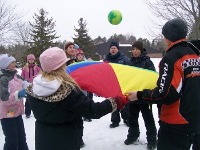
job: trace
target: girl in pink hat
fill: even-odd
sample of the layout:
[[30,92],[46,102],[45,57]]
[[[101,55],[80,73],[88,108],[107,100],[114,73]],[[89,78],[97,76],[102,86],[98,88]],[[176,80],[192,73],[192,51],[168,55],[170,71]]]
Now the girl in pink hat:
[[[37,76],[41,70],[41,68],[36,64],[35,60],[35,56],[33,54],[29,54],[28,56],[27,54],[27,62],[23,68],[22,67],[22,71],[21,76],[26,80],[31,83],[33,82],[33,78]],[[25,112],[26,118],[30,118],[31,112],[30,106],[27,100],[26,99],[25,106]]]
[[66,73],[66,62],[69,60],[66,56],[65,51],[57,47],[53,47],[46,50],[41,54],[39,58],[43,72],[33,79],[33,83],[27,89],[27,96],[29,101],[31,105],[32,110],[36,120],[35,129],[35,149],[40,150],[80,150],[80,131],[79,122],[81,117],[91,117],[97,119],[115,110],[124,106],[124,103],[120,99],[116,98],[110,98],[105,100],[101,102],[95,102],[87,97],[81,90],[77,83],[72,79],[70,75]]

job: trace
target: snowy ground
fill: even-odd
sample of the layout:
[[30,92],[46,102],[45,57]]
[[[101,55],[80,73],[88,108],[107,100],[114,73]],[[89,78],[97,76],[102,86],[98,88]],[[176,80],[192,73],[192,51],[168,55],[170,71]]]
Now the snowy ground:
[[[144,122],[140,113],[140,119],[139,117],[141,135],[140,136],[140,142],[144,144],[145,145],[130,145],[128,146],[123,143],[126,138],[128,131],[128,127],[122,122],[120,122],[120,126],[116,128],[113,129],[109,128],[110,121],[111,115],[109,114],[97,120],[93,118],[92,122],[84,122],[84,134],[83,139],[86,145],[85,146],[82,150],[112,150],[110,149],[119,150],[133,150],[131,149],[138,150],[146,150],[146,130],[144,124]],[[33,116],[27,120],[24,115],[23,116],[25,127],[27,138],[27,142],[30,150],[34,150],[34,140],[35,120]],[[3,149],[4,140],[4,136],[2,132],[2,129],[0,127],[0,149]],[[157,127],[158,127],[157,107],[155,106],[154,105],[153,110],[153,111]],[[94,97],[95,102],[96,101],[101,101],[104,99],[99,97]]]
[[[142,144],[136,145],[128,145],[128,146],[124,144],[124,139],[125,141],[128,131],[128,127],[122,122],[120,122],[120,126],[116,128],[113,129],[109,128],[110,121],[111,115],[109,114],[105,116],[98,120],[92,120],[92,122],[84,122],[84,134],[83,139],[86,145],[81,149],[84,150],[113,150],[111,149],[118,150],[146,150],[146,130],[144,124],[144,122],[140,113],[139,121],[140,127],[140,143]],[[23,115],[27,138],[27,142],[30,150],[34,150],[34,138],[35,124],[35,120],[33,116],[30,117],[32,118],[26,119]],[[153,113],[157,128],[158,130],[158,114],[156,105],[153,105]],[[3,149],[4,140],[4,136],[0,125],[0,150]],[[159,58],[155,58],[151,60],[154,62],[157,72],[158,70],[158,65],[160,60]],[[102,101],[103,99],[104,98],[98,97],[94,97],[94,101]]]

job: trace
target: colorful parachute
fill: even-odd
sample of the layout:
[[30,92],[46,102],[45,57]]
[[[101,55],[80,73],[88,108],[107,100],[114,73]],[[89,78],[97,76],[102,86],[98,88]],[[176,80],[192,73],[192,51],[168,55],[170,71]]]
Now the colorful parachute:
[[119,96],[125,100],[125,98],[124,93],[132,91],[136,91],[146,89],[151,89],[155,87],[156,86],[156,82],[158,78],[158,73],[156,72],[140,68],[124,65],[119,64],[102,62],[96,61],[83,61],[85,62],[81,62],[70,65],[66,67],[67,73],[68,73],[72,76],[82,89],[96,94],[103,97],[114,97]]

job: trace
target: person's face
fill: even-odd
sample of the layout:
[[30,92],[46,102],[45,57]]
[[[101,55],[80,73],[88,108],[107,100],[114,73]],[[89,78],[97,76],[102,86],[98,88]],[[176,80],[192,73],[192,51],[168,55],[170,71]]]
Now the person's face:
[[82,54],[78,54],[77,57],[78,62],[79,61],[83,61],[83,55]]
[[[163,40],[164,38],[164,42],[167,47],[169,47],[170,46],[172,42],[164,37]],[[167,49],[166,48],[166,50],[167,50]]]
[[112,46],[111,48],[110,46],[110,51],[111,55],[114,55],[119,51],[116,46]]
[[16,62],[15,61],[13,62],[9,65],[7,69],[12,70],[16,70]]
[[132,52],[132,56],[135,57],[139,57],[141,54],[141,52],[138,48],[134,47],[133,47],[131,51]]
[[29,65],[30,64],[33,64],[35,60],[31,58],[31,59],[28,60]]
[[66,53],[71,56],[75,56],[76,55],[76,51],[74,47],[74,45],[71,45],[67,48]]

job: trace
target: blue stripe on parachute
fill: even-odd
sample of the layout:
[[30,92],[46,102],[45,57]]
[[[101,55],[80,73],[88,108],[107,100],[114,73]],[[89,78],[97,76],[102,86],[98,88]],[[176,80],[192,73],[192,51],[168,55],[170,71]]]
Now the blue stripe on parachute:
[[95,64],[98,64],[103,62],[95,61],[84,61],[82,62],[74,63],[66,67],[66,72],[69,74],[78,69],[81,68]]

